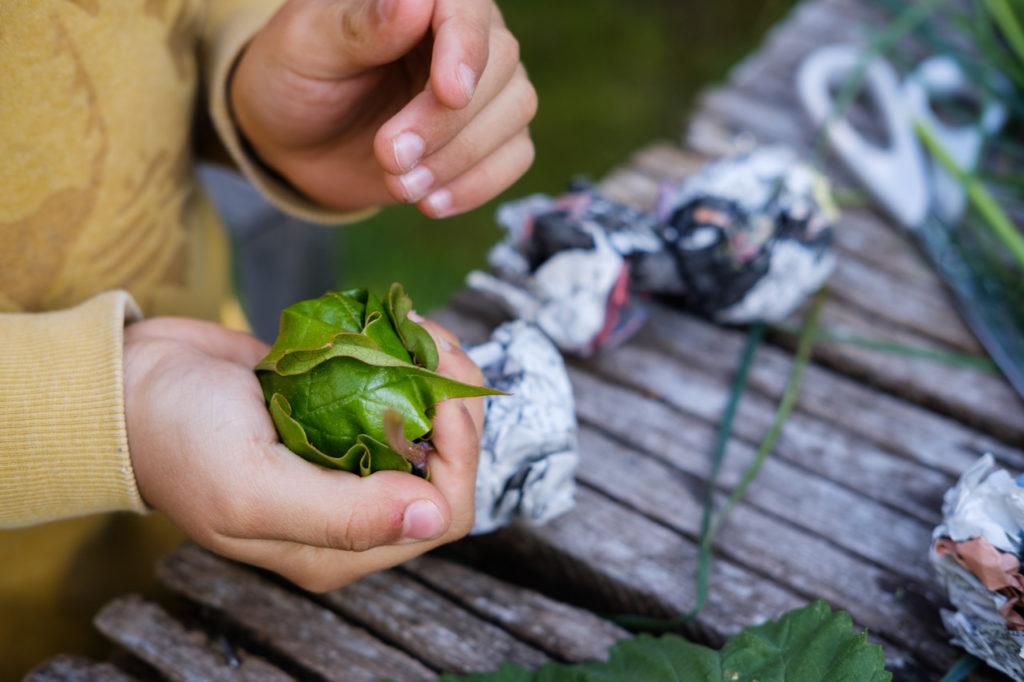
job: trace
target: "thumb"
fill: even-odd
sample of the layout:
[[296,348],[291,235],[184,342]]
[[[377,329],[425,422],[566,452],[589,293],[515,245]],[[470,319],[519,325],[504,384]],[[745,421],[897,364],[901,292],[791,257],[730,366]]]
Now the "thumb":
[[411,475],[392,471],[381,471],[365,478],[346,472],[324,469],[306,462],[279,445],[270,446],[280,452],[269,453],[259,474],[245,486],[252,495],[241,495],[252,504],[247,513],[233,515],[254,522],[247,528],[237,528],[226,534],[241,538],[281,540],[324,548],[363,551],[376,546],[433,539],[443,534],[452,520],[449,505],[440,491],[427,481]]
[[420,43],[430,30],[434,0],[291,0],[274,18],[268,29],[279,34],[287,46],[286,52],[297,71],[311,78],[326,79],[340,79],[355,76],[369,69],[391,63],[404,56]]

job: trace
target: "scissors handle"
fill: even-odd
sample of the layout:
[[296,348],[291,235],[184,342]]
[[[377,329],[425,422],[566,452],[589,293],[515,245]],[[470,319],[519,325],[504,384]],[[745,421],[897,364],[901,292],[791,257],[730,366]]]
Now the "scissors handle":
[[[797,85],[800,101],[815,127],[822,128],[827,140],[847,168],[893,218],[905,227],[914,228],[923,222],[928,212],[930,196],[924,156],[915,136],[912,121],[905,108],[897,74],[885,60],[876,57],[865,63],[866,56],[862,49],[847,45],[829,45],[817,49],[803,61],[797,74]],[[880,113],[889,142],[885,147],[868,142],[835,108],[833,92],[839,89],[863,66],[867,89]]]

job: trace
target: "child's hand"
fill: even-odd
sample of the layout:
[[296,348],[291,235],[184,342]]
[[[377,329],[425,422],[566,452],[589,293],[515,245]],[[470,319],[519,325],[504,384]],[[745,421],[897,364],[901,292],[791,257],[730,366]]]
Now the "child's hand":
[[518,43],[506,28],[493,0],[290,0],[252,41],[239,61],[231,84],[230,99],[236,120],[258,155],[308,197],[335,208],[355,209],[398,202],[415,202],[427,216],[441,217],[476,208],[512,184],[532,163],[534,152],[527,128],[536,111],[536,94],[519,59]]
[[[482,399],[446,400],[438,405],[433,438],[437,451],[429,457],[430,482],[405,473],[386,471],[362,478],[350,473],[319,468],[290,452],[279,442],[252,368],[269,349],[255,338],[208,323],[182,319],[160,318],[129,325],[125,332],[124,386],[129,447],[138,486],[144,499],[202,545],[222,555],[273,570],[305,588],[319,591],[336,588],[371,572],[388,567],[467,534],[473,524],[473,495],[483,413]],[[449,333],[433,323],[425,323],[440,348],[440,370],[462,381],[481,383],[480,372]]]

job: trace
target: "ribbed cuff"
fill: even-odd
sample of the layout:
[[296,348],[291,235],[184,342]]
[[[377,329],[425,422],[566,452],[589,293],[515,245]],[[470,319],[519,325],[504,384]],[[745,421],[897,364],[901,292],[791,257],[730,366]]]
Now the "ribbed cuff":
[[134,300],[123,290],[103,293],[73,308],[54,312],[0,314],[0,527],[10,528],[113,510],[146,511],[137,488],[128,450],[123,398],[123,330],[126,322],[141,317]]

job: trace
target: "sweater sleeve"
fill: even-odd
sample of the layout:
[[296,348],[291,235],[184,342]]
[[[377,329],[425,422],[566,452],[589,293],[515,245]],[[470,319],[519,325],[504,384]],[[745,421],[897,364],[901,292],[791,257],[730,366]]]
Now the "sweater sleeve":
[[125,323],[140,316],[132,297],[124,291],[105,292],[75,307],[50,313],[0,313],[0,338],[4,349],[0,356],[0,474],[0,528],[13,528],[105,511],[121,510],[142,511],[146,509],[137,489],[128,450],[123,401],[123,331]]
[[350,223],[372,216],[378,209],[372,208],[355,212],[345,212],[327,208],[307,198],[266,168],[255,156],[246,143],[232,116],[228,98],[228,87],[234,66],[249,41],[283,4],[285,0],[223,0],[209,3],[202,53],[203,59],[202,67],[210,118],[218,137],[234,164],[267,199],[270,203],[289,214],[308,221],[327,224]]

